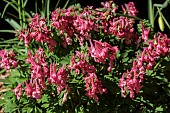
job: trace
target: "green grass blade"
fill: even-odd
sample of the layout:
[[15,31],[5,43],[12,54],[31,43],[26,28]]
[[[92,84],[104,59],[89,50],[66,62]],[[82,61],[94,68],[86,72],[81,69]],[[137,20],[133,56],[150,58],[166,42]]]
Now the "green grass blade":
[[28,1],[29,0],[25,0],[24,4],[22,5],[25,7]]
[[20,23],[21,27],[23,27],[23,24],[21,18],[22,20],[21,16],[22,16],[21,12],[21,8],[20,4],[21,6],[20,0],[18,0],[18,10]]
[[19,20],[19,18],[15,15],[11,13],[7,12],[7,14]]
[[7,3],[9,3],[18,13],[18,8],[13,4],[17,4],[14,2],[10,2],[6,0],[2,0]]
[[25,17],[25,9],[24,2],[25,1],[21,0],[22,8],[22,22],[23,26],[21,27],[25,28],[26,24],[25,23],[26,18]]
[[57,5],[56,3],[55,10],[57,8],[60,2],[60,0],[58,0]]
[[0,30],[0,32],[13,33],[15,33],[15,30]]
[[37,0],[35,0],[35,12],[36,14],[38,10],[37,7],[38,3],[37,5]]
[[14,41],[10,42],[0,42],[0,44],[18,44],[20,42],[18,41]]
[[10,4],[11,3],[7,3],[4,8],[3,13],[2,12],[1,18],[3,18],[7,8]]
[[2,38],[0,41],[3,41],[8,43],[9,42],[15,41],[19,41],[18,38],[19,37],[17,37],[10,39],[6,40]]
[[70,0],[67,0],[67,1],[64,6],[63,8],[65,9],[67,6]]

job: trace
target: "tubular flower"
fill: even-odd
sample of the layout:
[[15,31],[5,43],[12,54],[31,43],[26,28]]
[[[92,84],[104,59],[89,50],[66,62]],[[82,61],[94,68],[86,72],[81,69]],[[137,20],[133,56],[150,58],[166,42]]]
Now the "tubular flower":
[[52,63],[50,66],[50,75],[48,79],[50,84],[55,84],[57,87],[57,93],[60,94],[62,90],[66,89],[67,91],[69,89],[66,83],[66,81],[68,74],[64,68],[64,65],[59,69],[57,73],[56,72],[56,67],[55,63]]
[[19,84],[18,85],[14,90],[13,88],[13,91],[19,101],[21,94],[22,96],[22,83],[21,83]]
[[144,41],[145,43],[148,39],[148,37],[150,33],[150,29],[151,28],[145,29],[143,23],[141,21],[142,29],[142,38]]
[[84,54],[78,51],[76,51],[76,55],[73,55],[71,61],[70,60],[71,65],[68,65],[68,69],[70,69],[72,73],[73,69],[76,73],[78,76],[80,73],[81,70],[82,72],[82,74],[86,75],[88,73],[94,73],[92,72],[96,73],[96,70],[94,66],[93,65],[91,66],[86,59],[88,59],[89,55],[88,54]]
[[37,79],[32,79],[31,77],[29,84],[26,82],[26,86],[25,91],[28,97],[34,98],[37,99],[41,99],[42,95],[42,90],[37,81]]

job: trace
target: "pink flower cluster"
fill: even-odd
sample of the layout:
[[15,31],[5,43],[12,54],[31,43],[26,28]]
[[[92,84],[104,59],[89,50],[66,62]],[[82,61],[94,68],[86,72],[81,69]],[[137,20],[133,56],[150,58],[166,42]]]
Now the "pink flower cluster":
[[56,65],[57,64],[53,63],[50,65],[50,75],[48,79],[49,83],[51,84],[55,84],[57,87],[57,93],[60,94],[62,90],[66,89],[67,91],[68,92],[69,92],[69,88],[66,83],[66,79],[68,75],[68,74],[64,68],[64,65],[62,66],[60,70],[56,73]]
[[90,65],[86,60],[86,59],[88,55],[86,54],[81,53],[77,51],[76,50],[76,55],[73,55],[73,56],[70,62],[71,64],[72,65],[68,65],[68,70],[69,68],[72,72],[73,70],[78,74],[80,74],[80,70],[81,70],[83,75],[84,75],[84,78],[83,78],[86,85],[86,93],[87,91],[86,95],[90,98],[92,98],[97,102],[98,102],[98,98],[97,94],[101,94],[106,93],[106,89],[104,88],[102,88],[102,84],[100,80],[97,78],[96,71],[95,67]]
[[[113,34],[121,39],[124,38],[127,44],[130,44],[130,41],[134,41],[134,43],[137,39],[138,41],[137,36],[134,32],[133,23],[134,25],[134,20],[123,16],[117,17],[114,16],[118,8],[116,6],[113,2],[114,1],[108,1],[104,3],[102,3],[103,8],[99,9],[92,9],[92,7],[85,7],[83,11],[78,11],[76,7],[72,7],[65,9],[60,9],[58,8],[54,11],[53,11],[51,15],[52,19],[52,26],[57,30],[58,30],[63,37],[63,46],[67,48],[67,45],[71,45],[74,37],[79,41],[80,45],[84,45],[84,40],[87,39],[87,40],[91,39],[91,34],[94,30],[94,32],[104,31],[105,34],[110,35],[108,34]],[[136,16],[138,11],[137,11],[133,2],[129,2],[131,3],[125,5],[126,9],[122,6],[123,10],[127,10],[129,15],[132,16]]]
[[[49,68],[45,60],[46,60],[46,56],[45,53],[42,48],[39,48],[38,51],[37,50],[33,56],[29,50],[28,53],[28,57],[26,60],[30,65],[31,63],[31,73],[30,80],[24,83],[26,84],[25,91],[27,96],[33,98],[37,99],[41,99],[42,95],[42,91],[45,90],[46,90],[46,80],[48,80],[48,83],[51,84],[55,84],[57,87],[57,93],[60,94],[65,88],[66,90],[66,94],[64,95],[67,95],[69,91],[69,88],[66,83],[66,79],[68,75],[68,74],[64,68],[64,65],[60,68],[56,74],[56,67],[55,63],[52,63]],[[17,99],[19,99],[22,93],[22,87],[20,83],[13,91],[17,97]]]
[[[133,23],[134,25],[134,20],[126,17],[120,16],[118,17],[114,16],[114,13],[116,13],[117,8],[113,2],[114,1],[110,1],[104,4],[103,2],[103,10],[107,9],[107,11],[103,12],[96,12],[97,17],[95,19],[97,23],[98,21],[98,26],[101,26],[102,28],[102,29],[106,35],[110,34],[114,34],[116,36],[121,39],[124,38],[127,45],[131,43],[131,41],[139,43],[139,38],[137,36],[134,32]],[[130,4],[125,4],[126,8],[125,9],[123,5],[122,4],[122,8],[124,12],[124,14],[128,13],[128,15],[132,16],[136,16],[138,11],[137,11],[133,2],[128,3]],[[110,8],[111,10],[111,11],[109,10]],[[99,10],[98,8],[97,10]]]
[[134,22],[133,20],[126,17],[119,16],[121,17],[114,18],[113,20],[109,21],[110,25],[109,30],[110,34],[113,34],[121,39],[124,38],[125,38],[125,40],[126,44],[130,44],[132,40],[133,41],[137,40],[136,37],[136,33],[135,35],[133,26]]
[[94,73],[88,73],[88,74],[85,78],[84,76],[84,80],[86,87],[85,91],[86,90],[87,91],[86,95],[91,99],[91,98],[95,100],[97,102],[98,102],[98,98],[97,94],[103,95],[102,94],[107,92],[108,91],[104,88],[102,88],[102,82],[98,79],[96,74]]
[[46,62],[45,63],[46,56],[42,48],[39,48],[37,52],[36,51],[35,55],[32,55],[30,51],[28,51],[28,58],[26,60],[30,65],[31,63],[31,78],[29,83],[26,82],[26,86],[25,90],[28,97],[30,97],[38,99],[42,98],[41,97],[41,93],[42,95],[41,90],[43,89],[45,90],[46,89],[45,78],[47,77],[49,69],[48,70],[48,66]]
[[79,12],[74,8],[76,7],[71,7],[67,9],[61,9],[57,8],[56,10],[52,12],[51,17],[52,15],[52,26],[53,26],[58,30],[59,30],[61,34],[64,38],[63,39],[63,43],[64,47],[65,47],[72,44],[72,38],[74,35],[82,46],[84,43],[84,38],[88,39],[91,38],[91,35],[89,34],[91,30],[96,29],[96,27],[93,20],[90,18],[87,17],[92,13],[90,9],[92,9],[92,7],[90,7],[84,8],[84,12],[83,10],[79,15]]
[[67,45],[71,45],[72,44],[72,40],[71,38],[73,35],[74,30],[72,24],[73,17],[71,15],[72,12],[74,12],[74,9],[69,9],[71,8],[65,9],[60,9],[58,8],[54,11],[53,11],[51,15],[52,25],[54,27],[58,30],[59,30],[60,34],[64,37],[63,40],[63,44],[65,48]]
[[88,49],[91,56],[92,57],[93,57],[95,62],[100,62],[104,64],[105,64],[106,60],[107,59],[111,60],[110,61],[108,69],[108,71],[111,71],[113,67],[113,62],[116,58],[116,52],[118,52],[118,50],[117,46],[113,46],[113,47],[109,44],[107,42],[103,42],[103,43],[99,41],[95,40],[93,40],[94,42],[94,46],[93,44],[91,40],[90,39],[90,43],[91,47]]
[[25,91],[27,96],[33,98],[37,99],[41,99],[42,97],[42,86],[41,88],[39,83],[38,85],[38,80],[36,79],[31,78],[29,81],[29,84],[27,81],[26,84]]
[[24,40],[25,46],[28,46],[31,40],[31,39],[35,39],[34,40],[43,44],[45,43],[49,43],[48,44],[50,50],[53,51],[53,46],[54,48],[57,44],[56,41],[54,41],[51,37],[51,33],[48,28],[46,21],[46,19],[44,18],[40,19],[40,15],[36,14],[35,14],[33,18],[29,19],[32,21],[29,24],[29,26],[30,28],[26,30],[24,29],[20,31],[19,30],[19,34],[18,38]]
[[19,65],[18,64],[15,58],[15,53],[13,51],[1,50],[0,51],[0,68],[5,68],[3,69],[9,70],[11,68],[15,68]]
[[135,93],[138,93],[142,87],[142,85],[141,85],[144,80],[144,77],[146,70],[152,70],[156,59],[162,57],[160,56],[164,56],[165,57],[169,51],[170,45],[170,39],[168,39],[167,35],[164,35],[160,33],[159,33],[155,35],[154,34],[154,39],[150,40],[148,43],[148,47],[144,48],[143,52],[142,53],[140,57],[138,54],[138,59],[133,61],[133,65],[131,70],[126,72],[122,75],[122,77],[119,82],[119,87],[121,88],[122,92],[122,96],[125,97],[126,97],[126,93],[128,89],[130,92],[130,97],[133,98],[135,97]]

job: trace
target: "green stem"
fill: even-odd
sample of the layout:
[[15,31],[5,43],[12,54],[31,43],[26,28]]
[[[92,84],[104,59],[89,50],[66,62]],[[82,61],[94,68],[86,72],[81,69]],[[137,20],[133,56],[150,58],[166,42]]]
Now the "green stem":
[[160,64],[163,60],[163,58],[155,65],[153,70],[155,71],[156,69]]
[[148,17],[151,24],[154,29],[154,6],[152,9],[152,0],[148,0]]

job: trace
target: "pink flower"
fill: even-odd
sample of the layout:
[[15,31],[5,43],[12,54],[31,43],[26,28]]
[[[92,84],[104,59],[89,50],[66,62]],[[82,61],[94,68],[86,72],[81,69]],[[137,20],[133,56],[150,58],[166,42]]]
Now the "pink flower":
[[[133,66],[131,70],[132,71],[128,71],[125,73],[123,73],[122,77],[119,81],[118,87],[119,86],[121,88],[122,96],[125,97],[126,97],[126,93],[129,89],[130,93],[130,98],[134,98],[135,97],[135,93],[138,93],[142,87],[141,84],[141,83],[143,80],[140,76],[144,76],[144,74],[142,75],[140,74],[142,73],[138,72],[137,62],[135,61],[133,62]],[[126,76],[126,80],[125,78]]]
[[13,91],[15,94],[18,100],[19,100],[21,95],[22,95],[22,83],[21,83],[14,89],[13,90]]
[[37,79],[32,79],[31,77],[29,84],[26,82],[26,86],[25,91],[27,96],[33,98],[37,99],[41,99],[42,95],[42,90],[37,81]]
[[150,33],[150,28],[146,29],[145,30],[144,26],[142,22],[140,22],[142,26],[142,39],[146,42],[148,39],[148,37]]
[[[93,65],[91,66],[86,59],[88,59],[89,55],[88,54],[84,54],[78,51],[76,51],[76,55],[73,55],[71,60],[70,63],[72,64],[67,66],[69,70],[70,68],[71,72],[74,70],[78,76],[80,73],[80,69],[82,72],[82,74],[86,75],[88,73],[94,73],[92,72],[96,73],[96,70],[94,66]],[[77,62],[76,60],[77,57]]]
[[43,98],[42,97],[42,93],[41,88],[40,88],[36,79],[33,80],[33,85],[32,98],[39,99]]
[[32,97],[32,90],[33,92],[32,84],[32,80],[31,78],[29,85],[26,81],[26,85],[25,90],[26,94],[28,97]]

